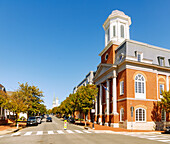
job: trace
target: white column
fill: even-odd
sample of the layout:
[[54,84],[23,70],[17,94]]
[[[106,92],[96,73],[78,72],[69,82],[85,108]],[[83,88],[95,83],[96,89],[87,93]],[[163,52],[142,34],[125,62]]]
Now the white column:
[[166,90],[167,91],[169,91],[169,76],[167,74],[166,79],[166,87],[167,85]]
[[97,117],[97,113],[98,103],[98,96],[96,96],[95,109],[95,114]]
[[116,76],[114,76],[113,79],[112,94],[113,96],[113,114],[117,114],[117,95],[116,82]]
[[99,110],[101,116],[102,114],[102,84],[100,84],[100,93],[99,102],[99,106],[100,112]]
[[108,116],[110,112],[108,111],[110,111],[109,104],[109,80],[107,80],[107,84],[106,97],[106,104],[107,110],[107,114]]

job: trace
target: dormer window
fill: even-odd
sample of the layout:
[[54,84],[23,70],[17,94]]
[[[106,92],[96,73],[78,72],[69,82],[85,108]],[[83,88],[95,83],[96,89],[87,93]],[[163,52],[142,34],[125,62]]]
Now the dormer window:
[[124,38],[124,26],[122,24],[120,28],[121,34],[121,38]]
[[139,53],[138,52],[137,57],[138,62],[141,62],[141,54]]
[[136,55],[138,63],[139,62],[141,62],[143,58],[143,53],[141,52],[135,51],[135,55]]
[[165,66],[164,57],[158,57],[158,62],[160,66]]

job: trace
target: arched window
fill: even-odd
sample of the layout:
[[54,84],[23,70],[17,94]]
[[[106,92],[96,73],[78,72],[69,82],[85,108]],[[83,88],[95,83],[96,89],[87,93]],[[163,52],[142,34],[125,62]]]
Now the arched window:
[[121,32],[121,37],[124,38],[124,26],[122,24],[120,28]]
[[146,110],[143,108],[137,108],[135,111],[135,118],[136,122],[145,122],[146,120]]
[[162,109],[161,112],[161,119],[164,123],[166,120],[166,113],[165,109]]
[[124,109],[122,107],[120,110],[120,122],[123,122],[124,120]]
[[146,98],[145,89],[145,79],[143,75],[141,74],[137,74],[135,77],[135,97],[138,98]]

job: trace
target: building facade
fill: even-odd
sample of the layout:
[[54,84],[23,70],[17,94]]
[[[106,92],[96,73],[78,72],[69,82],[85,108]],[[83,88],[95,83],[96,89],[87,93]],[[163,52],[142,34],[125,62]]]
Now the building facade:
[[129,28],[131,24],[131,18],[120,11],[115,10],[108,17],[103,25],[105,32],[105,47],[99,55],[101,58],[101,62],[98,67],[94,78],[94,82],[97,86],[99,90],[98,95],[96,99],[96,108],[95,119],[96,123],[114,127],[119,127],[129,129],[138,129],[151,130],[155,129],[164,123],[170,121],[169,114],[163,109],[157,111],[157,102],[161,100],[162,94],[162,90],[169,91],[170,87],[170,50],[150,45],[136,41],[130,39]]
[[[2,107],[0,103],[0,120],[5,120],[7,118],[6,114],[6,110],[3,106]],[[6,90],[4,86],[0,84],[0,92],[1,92],[4,93],[2,92],[6,93]]]
[[73,88],[73,93],[76,93],[77,89],[81,86],[86,86],[88,84],[93,84],[93,79],[95,75],[95,72],[94,71],[90,71],[86,76],[85,79],[82,80],[79,84],[78,86],[77,84],[77,86]]

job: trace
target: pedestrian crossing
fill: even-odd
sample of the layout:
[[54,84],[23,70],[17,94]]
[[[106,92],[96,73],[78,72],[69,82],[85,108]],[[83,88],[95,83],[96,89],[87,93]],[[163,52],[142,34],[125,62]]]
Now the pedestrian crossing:
[[18,132],[8,135],[10,134],[6,135],[0,135],[0,138],[8,136],[14,137],[17,136],[31,136],[35,135],[39,136],[43,135],[47,135],[62,134],[90,134],[95,133],[87,130],[50,130],[48,131],[30,131],[24,132],[20,131],[22,132]]
[[142,138],[150,140],[162,142],[169,143],[170,144],[170,136],[169,135],[155,134],[139,134],[127,133],[122,134],[125,135],[135,137]]

